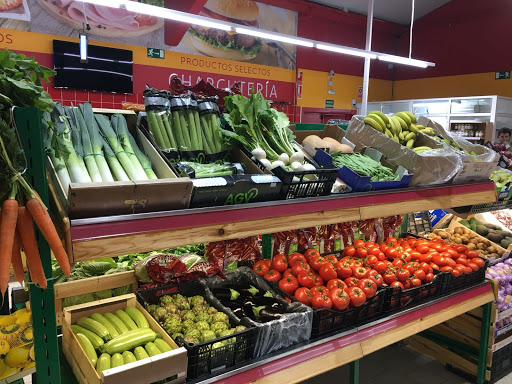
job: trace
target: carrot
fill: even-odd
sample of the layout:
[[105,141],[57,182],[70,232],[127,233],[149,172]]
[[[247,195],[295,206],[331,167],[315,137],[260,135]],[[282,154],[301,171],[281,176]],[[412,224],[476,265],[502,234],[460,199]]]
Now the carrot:
[[24,269],[22,261],[20,249],[21,243],[20,237],[18,232],[16,229],[15,235],[11,262],[15,277],[18,282],[23,286],[24,278]]
[[39,229],[50,246],[56,259],[65,275],[69,277],[70,275],[70,266],[67,254],[66,253],[51,219],[47,211],[36,198],[26,201],[26,207]]
[[14,199],[6,199],[2,205],[1,219],[0,240],[0,289],[2,296],[6,291],[8,286],[10,267],[10,263],[12,255],[18,210],[18,202]]
[[24,206],[18,208],[18,219],[17,224],[22,246],[25,253],[30,274],[32,281],[43,289],[47,287],[47,283],[41,261],[36,239],[33,224],[32,218],[29,211]]

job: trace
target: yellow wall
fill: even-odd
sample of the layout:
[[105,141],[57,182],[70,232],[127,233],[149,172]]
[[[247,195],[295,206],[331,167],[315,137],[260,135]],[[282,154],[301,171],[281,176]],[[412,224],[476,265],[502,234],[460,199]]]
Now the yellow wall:
[[[352,105],[352,99],[356,99],[356,103],[362,100],[357,98],[358,90],[358,86],[363,86],[363,78],[358,76],[353,76],[340,74],[336,74],[333,79],[333,88],[336,92],[335,96],[328,94],[328,72],[299,69],[303,74],[303,86],[302,99],[297,100],[298,106],[317,108],[325,108],[325,100],[328,99],[334,100],[334,109],[354,109]],[[369,90],[369,100],[391,100],[391,81],[376,79],[370,79]]]
[[[394,100],[420,98],[429,98],[463,96],[496,95],[512,97],[512,79],[495,80],[495,72],[484,73],[461,75],[397,81],[394,82]],[[391,98],[379,100],[383,101],[392,99]]]

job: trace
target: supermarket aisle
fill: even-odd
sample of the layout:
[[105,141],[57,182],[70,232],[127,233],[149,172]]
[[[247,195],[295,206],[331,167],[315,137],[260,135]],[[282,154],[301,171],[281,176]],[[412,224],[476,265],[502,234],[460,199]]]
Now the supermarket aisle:
[[[421,355],[409,348],[402,345],[396,344],[374,353],[365,358],[360,361],[360,384],[397,384],[401,383],[414,384],[471,384],[470,382],[452,373],[445,369],[444,365],[427,356]],[[301,384],[317,384],[334,383],[343,384],[349,382],[349,372],[348,365],[326,373],[320,376],[302,382]],[[512,384],[512,373],[495,383],[496,384]]]

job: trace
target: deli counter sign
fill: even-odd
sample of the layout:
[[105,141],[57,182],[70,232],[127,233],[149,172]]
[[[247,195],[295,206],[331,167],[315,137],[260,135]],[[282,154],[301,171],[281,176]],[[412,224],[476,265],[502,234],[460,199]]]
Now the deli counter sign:
[[495,72],[495,78],[496,80],[501,79],[510,79],[510,76],[511,72],[509,71],[503,71],[501,72]]
[[147,57],[149,58],[153,58],[164,59],[165,57],[165,51],[162,49],[151,48],[147,48]]

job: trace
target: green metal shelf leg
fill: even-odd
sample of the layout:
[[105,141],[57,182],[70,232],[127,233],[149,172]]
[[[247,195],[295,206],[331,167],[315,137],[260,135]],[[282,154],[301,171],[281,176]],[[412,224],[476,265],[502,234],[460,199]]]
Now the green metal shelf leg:
[[[52,279],[51,254],[50,248],[41,233],[37,230],[36,236],[42,263],[48,282],[47,289],[43,290],[30,283],[30,296],[34,334],[34,345],[35,351],[37,384],[61,384],[56,318],[55,311],[54,284]],[[44,204],[48,206],[49,202],[48,189],[46,177],[45,154],[43,147],[43,143],[40,110],[33,108],[16,108],[14,114],[21,142],[24,149],[27,161],[27,169],[25,176],[34,189],[38,192]]]
[[359,384],[359,360],[352,361],[354,362],[349,363],[350,377],[350,384]]
[[487,361],[488,348],[489,336],[489,330],[491,322],[492,303],[488,303],[483,305],[482,324],[480,342],[480,346],[478,358],[478,364],[477,377],[476,384],[483,384],[485,380]]
[[272,238],[271,234],[263,234],[262,237],[262,255],[264,259],[271,259],[272,257]]

